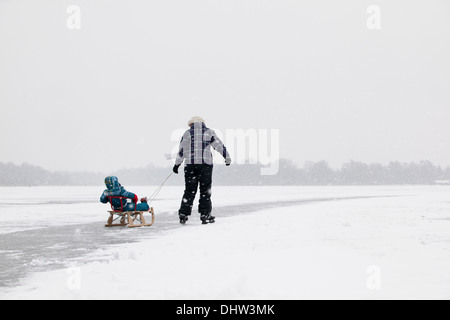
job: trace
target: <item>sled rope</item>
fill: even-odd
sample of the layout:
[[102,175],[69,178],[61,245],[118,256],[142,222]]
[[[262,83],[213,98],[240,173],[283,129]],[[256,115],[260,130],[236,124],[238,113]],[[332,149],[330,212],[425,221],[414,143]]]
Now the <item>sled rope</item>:
[[148,203],[150,204],[151,202],[155,200],[155,199],[158,195],[162,189],[165,184],[173,174],[173,171],[164,181],[155,191],[149,198]]

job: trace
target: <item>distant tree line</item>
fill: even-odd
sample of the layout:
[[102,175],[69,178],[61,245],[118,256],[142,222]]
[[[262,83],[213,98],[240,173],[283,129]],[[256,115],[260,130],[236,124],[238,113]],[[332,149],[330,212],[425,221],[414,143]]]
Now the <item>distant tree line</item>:
[[86,172],[51,172],[40,167],[28,164],[17,165],[10,163],[5,164],[0,162],[0,186],[62,186],[95,185],[99,185],[99,178],[101,183],[104,178],[102,174]]
[[[326,161],[314,162],[307,162],[303,168],[296,167],[290,160],[281,160],[278,175],[266,176],[261,175],[261,165],[234,165],[230,167],[216,166],[214,180],[215,185],[302,185],[432,185],[439,181],[450,181],[450,168],[443,168],[428,161],[408,163],[392,162],[386,165],[376,164],[369,164],[353,161],[344,164],[338,169],[332,169]],[[93,186],[102,185],[105,173],[49,171],[37,166],[27,164],[17,165],[9,163],[0,163],[0,186]],[[123,184],[128,186],[153,185],[158,185],[171,173],[171,168],[164,168],[151,165],[144,168],[132,169],[124,169],[110,174],[118,176]],[[168,185],[178,185],[183,184],[183,174],[181,173],[168,181]]]

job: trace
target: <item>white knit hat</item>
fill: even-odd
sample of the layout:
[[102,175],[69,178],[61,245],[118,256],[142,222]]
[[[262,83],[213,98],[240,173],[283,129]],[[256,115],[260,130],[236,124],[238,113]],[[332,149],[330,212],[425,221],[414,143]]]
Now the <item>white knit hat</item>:
[[191,125],[198,122],[205,123],[205,120],[203,118],[199,117],[193,117],[192,119],[188,121],[188,126],[192,126]]

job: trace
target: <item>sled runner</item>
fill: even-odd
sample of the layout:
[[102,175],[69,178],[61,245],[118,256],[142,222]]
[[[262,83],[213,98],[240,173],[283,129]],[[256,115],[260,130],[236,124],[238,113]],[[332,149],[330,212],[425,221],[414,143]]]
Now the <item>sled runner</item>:
[[[107,212],[111,215],[110,216],[105,227],[113,227],[126,226],[130,228],[139,227],[145,227],[152,226],[155,221],[155,217],[154,210],[152,207],[147,211],[123,211],[123,205],[120,210],[116,210],[111,204],[112,210]],[[144,216],[145,213],[151,213],[151,223],[147,223]],[[113,197],[122,200],[127,198],[119,197]],[[120,223],[115,223],[115,222],[120,219]]]

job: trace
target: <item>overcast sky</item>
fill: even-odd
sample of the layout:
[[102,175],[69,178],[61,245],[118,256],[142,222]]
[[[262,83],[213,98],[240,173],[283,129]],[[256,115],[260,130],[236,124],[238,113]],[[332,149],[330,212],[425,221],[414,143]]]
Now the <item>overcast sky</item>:
[[[280,129],[280,156],[301,165],[306,161],[327,160],[334,167],[350,160],[385,163],[392,160],[409,161],[430,160],[445,167],[450,165],[450,1],[446,0],[308,0],[126,0],[0,0],[0,161],[36,164],[50,170],[81,170],[107,172],[126,167],[141,167],[149,164],[170,165],[163,155],[171,152],[175,144],[170,138],[174,130],[187,127],[186,123],[194,115],[202,115],[212,129]],[[381,10],[381,30],[369,30],[367,8],[376,4]],[[81,30],[69,30],[67,7],[77,5],[81,10]]]

